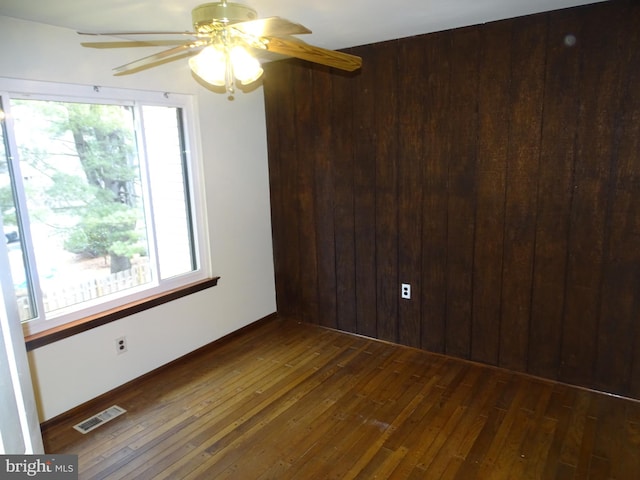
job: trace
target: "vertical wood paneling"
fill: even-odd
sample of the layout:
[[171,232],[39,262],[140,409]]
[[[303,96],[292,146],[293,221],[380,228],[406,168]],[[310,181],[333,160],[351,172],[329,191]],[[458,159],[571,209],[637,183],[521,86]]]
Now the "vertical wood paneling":
[[422,348],[438,353],[445,352],[446,313],[447,219],[448,162],[451,137],[449,133],[453,126],[448,115],[450,108],[450,71],[451,31],[432,35],[425,48],[425,73],[426,77],[425,112],[423,179],[424,179],[423,206],[422,289],[421,295],[422,305],[422,337],[421,342]]
[[578,123],[576,159],[569,240],[569,251],[561,367],[561,378],[570,383],[592,385],[596,358],[596,351],[602,280],[604,230],[606,223],[607,189],[609,184],[613,134],[618,104],[616,100],[619,70],[619,52],[612,56],[620,31],[610,25],[620,25],[622,20],[620,8],[612,10],[604,8],[600,13],[586,18],[581,37],[582,55],[580,100],[581,105]]
[[[640,80],[640,49],[635,48],[620,56],[621,64],[618,87],[621,91],[618,96],[617,117],[615,121],[611,160],[611,175],[608,193],[607,224],[605,228],[604,259],[602,297],[597,339],[596,386],[608,391],[625,391],[625,387],[631,383],[630,392],[640,397],[638,371],[633,375],[634,362],[628,359],[636,357],[636,363],[640,354],[634,337],[629,335],[640,317],[640,260],[636,252],[640,246],[640,170],[637,160],[640,149],[640,97],[636,94]],[[630,32],[630,36],[618,37],[618,48],[624,52],[624,44],[640,45],[640,4],[622,14],[621,23],[628,27],[620,30]]]
[[[292,60],[264,66],[278,311],[315,323],[531,373],[553,379],[640,398],[640,156],[640,63],[639,4],[621,0],[350,49],[364,58],[363,70],[351,76]],[[400,300],[399,284],[406,281],[414,286],[412,301]],[[576,42],[564,43],[573,34]]]
[[535,237],[537,188],[544,79],[547,16],[538,16],[515,20],[513,24],[511,44],[512,48],[511,67],[509,138],[504,230],[503,279],[509,279],[502,284],[500,343],[500,353],[499,364],[504,367],[526,372],[528,355],[528,344]]
[[332,154],[333,141],[332,110],[332,88],[330,72],[326,68],[314,67],[310,99],[312,99],[314,107],[314,115],[316,123],[312,133],[313,137],[308,146],[307,155],[315,165],[316,219],[316,235],[318,262],[318,292],[320,316],[319,323],[324,326],[337,328],[337,294],[334,210],[335,195],[334,176],[334,158]]
[[572,35],[577,39],[582,37],[581,30],[582,17],[573,11],[550,16],[549,23],[543,111],[540,163],[538,182],[535,258],[531,312],[531,330],[529,340],[529,372],[548,378],[558,378],[561,353],[562,329],[564,304],[568,231],[572,193],[575,152],[576,119],[578,114],[580,77],[580,45],[565,45],[565,36]]
[[[292,71],[285,65],[278,65],[271,79],[265,81],[265,87],[275,93],[265,101],[266,116],[271,119],[267,126],[269,158],[274,159],[269,164],[271,191],[271,197],[274,239],[273,243],[274,255],[274,267],[276,279],[276,297],[279,310],[283,315],[299,315],[301,306],[299,284],[299,270],[298,215],[295,204],[296,193],[294,176],[296,171],[298,154],[296,150],[297,141],[296,130],[282,127],[286,125],[293,125],[295,121],[295,98],[286,94],[292,81]],[[294,228],[289,228],[288,222],[293,222]]]
[[425,40],[404,41],[400,42],[399,60],[401,65],[411,62],[414,68],[399,77],[398,147],[400,152],[398,168],[399,184],[398,217],[398,244],[399,282],[411,284],[412,299],[400,299],[398,316],[399,330],[399,343],[420,348],[421,332],[420,318],[421,297],[422,227],[422,165],[423,161],[424,99],[425,84],[424,79],[424,60],[422,54]]
[[377,134],[376,143],[376,256],[377,278],[377,323],[378,337],[384,340],[398,341],[398,302],[399,298],[398,265],[398,127],[397,101],[398,93],[398,46],[396,42],[387,42],[379,46],[373,59],[376,75],[376,90],[378,94],[375,101],[375,130]]
[[375,52],[374,46],[360,48],[359,53],[363,58],[363,65],[359,74],[350,79],[352,83],[354,128],[353,133],[354,167],[354,200],[356,296],[357,333],[377,338],[377,315],[376,238],[376,191],[372,186],[376,184],[375,152],[376,139],[374,114],[377,95],[376,83],[377,79],[375,65],[372,65]]
[[499,356],[502,280],[502,254],[504,246],[504,203],[506,184],[506,172],[508,156],[508,144],[510,96],[511,48],[511,23],[501,22],[486,26],[481,32],[479,47],[478,114],[479,118],[478,131],[475,228],[474,247],[472,351],[470,356],[474,360],[497,365]]
[[[296,110],[292,125],[295,132],[295,139],[297,162],[297,170],[296,183],[292,187],[295,192],[299,226],[298,232],[299,246],[297,253],[299,267],[299,282],[298,287],[300,295],[299,315],[303,321],[316,324],[320,323],[317,246],[316,237],[316,214],[315,167],[312,157],[307,156],[307,145],[313,142],[313,136],[315,121],[314,103],[305,95],[312,87],[312,77],[311,72],[302,62],[292,61],[291,66],[292,74],[290,87],[294,94]],[[281,227],[288,230],[292,227],[286,223]]]
[[[625,125],[618,152],[620,160],[619,164],[626,173],[620,177],[616,186],[621,195],[619,202],[627,202],[626,222],[616,227],[623,233],[621,242],[609,244],[609,255],[616,258],[621,266],[625,266],[625,276],[618,283],[617,287],[623,289],[627,296],[633,299],[633,306],[627,318],[614,318],[603,324],[615,329],[617,338],[626,337],[626,341],[632,341],[631,361],[626,357],[619,356],[619,351],[608,353],[615,356],[615,361],[599,369],[597,377],[602,378],[612,374],[609,370],[616,370],[620,363],[630,363],[630,379],[622,392],[640,400],[640,328],[638,320],[640,316],[640,297],[638,293],[640,282],[640,259],[637,254],[637,247],[640,243],[640,166],[637,161],[637,154],[640,150],[640,100],[637,94],[637,86],[640,81],[640,48],[639,29],[634,27],[634,33],[631,37],[632,59],[624,92],[624,104],[622,121]],[[632,7],[628,17],[630,24],[637,26],[640,22],[640,5],[636,2]],[[619,327],[615,323],[619,319],[626,328]],[[625,204],[621,203],[618,208],[625,209]],[[623,218],[613,215],[615,219]]]
[[450,108],[449,115],[451,119],[450,140],[450,156],[446,161],[448,165],[447,234],[447,285],[446,296],[447,300],[445,346],[445,353],[464,358],[469,358],[471,349],[472,287],[474,228],[475,230],[475,182],[477,134],[478,46],[479,35],[476,27],[461,30],[452,36],[450,81],[455,87],[450,90]]
[[352,97],[350,76],[346,74],[332,76],[332,130],[333,148],[329,149],[334,165],[335,205],[334,210],[336,262],[337,314],[337,324],[339,329],[350,332],[356,333],[356,308],[355,285],[356,281],[355,258],[354,188],[353,139]]

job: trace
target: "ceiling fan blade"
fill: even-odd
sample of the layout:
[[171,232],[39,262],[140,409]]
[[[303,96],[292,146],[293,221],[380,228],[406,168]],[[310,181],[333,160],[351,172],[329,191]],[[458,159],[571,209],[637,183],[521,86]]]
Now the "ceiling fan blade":
[[230,25],[230,28],[238,30],[245,34],[260,37],[279,35],[285,35],[306,34],[311,33],[311,30],[301,24],[295,23],[280,17],[270,17],[267,18],[241,22]]
[[116,48],[144,47],[157,46],[164,46],[181,45],[185,43],[184,40],[147,40],[143,41],[127,41],[105,42],[83,42],[80,44],[84,47],[101,49]]
[[153,67],[163,63],[165,63],[192,55],[198,52],[201,48],[205,46],[206,42],[192,42],[142,58],[118,67],[114,68],[115,75],[123,75],[133,73],[144,69]]
[[287,39],[279,37],[269,37],[266,46],[268,51],[298,58],[320,64],[348,71],[354,71],[361,67],[362,63],[362,58],[353,55],[321,48],[307,44],[297,39]]

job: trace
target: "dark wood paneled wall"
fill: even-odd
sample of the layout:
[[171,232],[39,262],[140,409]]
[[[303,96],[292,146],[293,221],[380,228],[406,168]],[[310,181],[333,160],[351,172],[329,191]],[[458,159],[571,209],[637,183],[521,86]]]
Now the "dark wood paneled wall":
[[[612,1],[592,5],[350,49],[364,58],[362,71],[347,75],[291,59],[266,66],[265,86],[278,312],[310,322],[640,399],[640,7],[637,2]],[[412,300],[400,300],[400,283],[412,284]]]

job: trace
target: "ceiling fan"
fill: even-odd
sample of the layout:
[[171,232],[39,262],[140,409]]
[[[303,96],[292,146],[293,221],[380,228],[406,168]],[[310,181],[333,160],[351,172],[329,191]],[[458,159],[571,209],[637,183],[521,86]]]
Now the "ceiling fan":
[[347,71],[354,71],[361,67],[361,58],[356,56],[310,45],[291,35],[312,33],[306,26],[278,17],[258,18],[255,10],[247,6],[223,1],[199,5],[192,10],[193,31],[177,32],[160,32],[78,33],[82,35],[92,35],[122,37],[139,35],[152,36],[179,36],[174,40],[152,40],[84,42],[80,45],[93,48],[111,48],[174,45],[174,47],[114,68],[115,75],[125,75],[183,58],[189,58],[189,64],[193,73],[208,84],[223,87],[232,96],[238,83],[244,86],[255,82],[263,73],[260,63],[254,55],[266,52],[293,57]]

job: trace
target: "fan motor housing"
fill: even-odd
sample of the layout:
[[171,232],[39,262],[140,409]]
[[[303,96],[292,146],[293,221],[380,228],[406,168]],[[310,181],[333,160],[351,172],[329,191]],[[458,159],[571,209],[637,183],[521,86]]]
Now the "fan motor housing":
[[234,3],[220,2],[203,4],[197,7],[192,10],[192,18],[194,27],[198,32],[209,31],[214,24],[222,24],[226,25],[246,21],[257,19],[257,12],[253,9],[245,5]]

